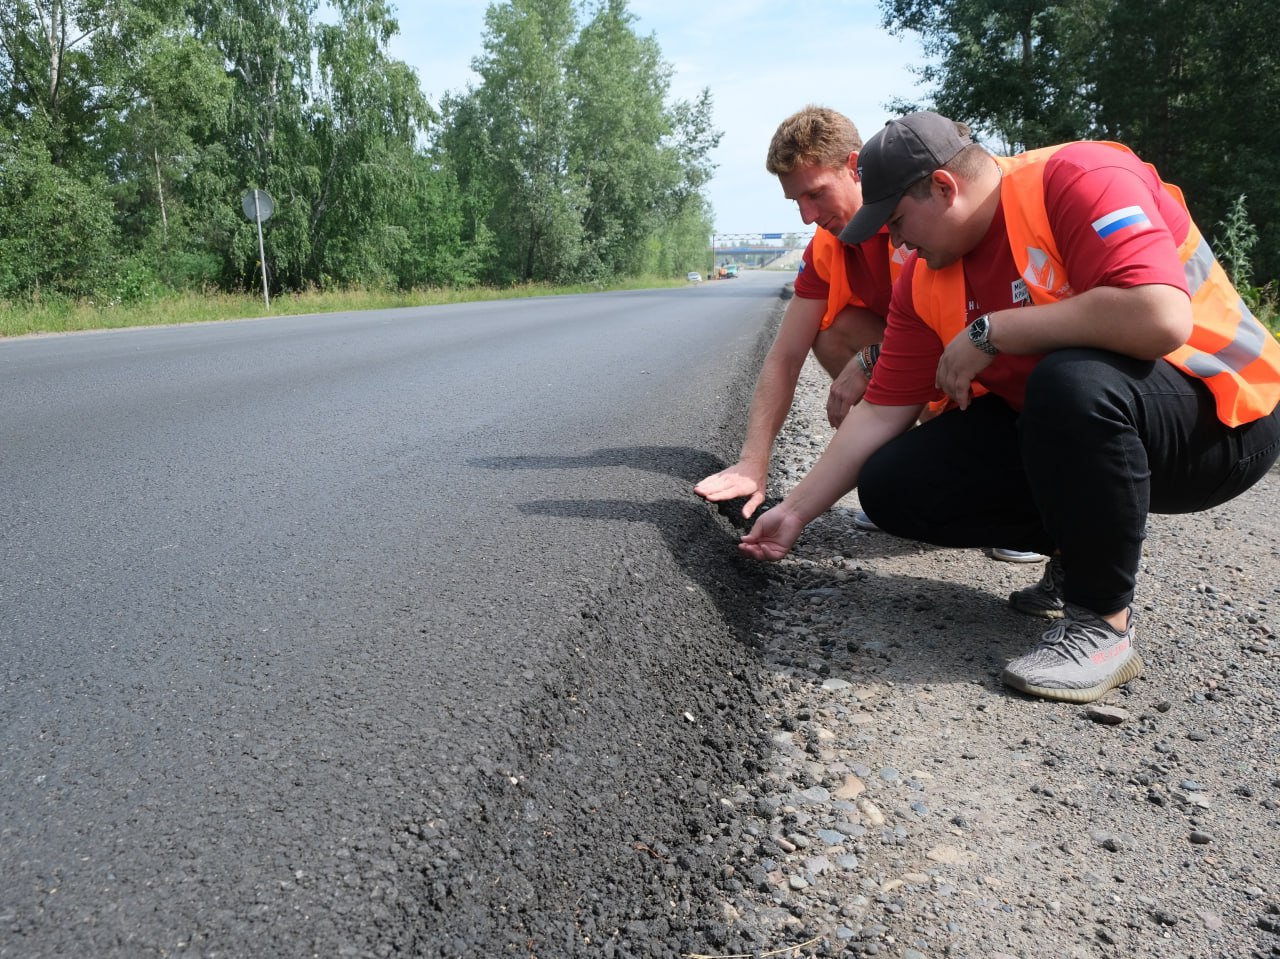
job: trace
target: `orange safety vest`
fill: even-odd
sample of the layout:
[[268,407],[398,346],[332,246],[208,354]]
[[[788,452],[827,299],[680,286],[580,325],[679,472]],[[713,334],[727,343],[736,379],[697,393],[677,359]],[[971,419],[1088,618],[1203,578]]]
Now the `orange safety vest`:
[[[866,303],[853,292],[847,273],[847,262],[845,257],[844,246],[836,236],[824,228],[817,228],[812,243],[812,257],[814,266],[820,278],[826,282],[829,288],[826,311],[819,327],[824,331],[833,323],[837,314],[847,306],[867,307]],[[890,281],[896,281],[906,257],[906,250],[893,248],[890,242]]]
[[[1191,296],[1193,330],[1187,342],[1163,358],[1180,370],[1204,381],[1214,395],[1219,420],[1235,428],[1269,414],[1280,401],[1280,346],[1247,308],[1193,221],[1178,251]],[[1045,206],[1043,174],[1045,161],[1062,146],[1034,150],[1010,158],[994,157],[1003,174],[1001,193],[1006,232],[1013,258],[1034,304],[1051,303],[1075,295],[1051,230]],[[916,312],[947,344],[966,326],[966,293],[962,260],[939,271],[918,268],[914,271],[912,290]],[[1177,187],[1160,181],[1165,190],[1186,210],[1182,193]],[[1104,144],[1130,153],[1127,147],[1117,143]]]

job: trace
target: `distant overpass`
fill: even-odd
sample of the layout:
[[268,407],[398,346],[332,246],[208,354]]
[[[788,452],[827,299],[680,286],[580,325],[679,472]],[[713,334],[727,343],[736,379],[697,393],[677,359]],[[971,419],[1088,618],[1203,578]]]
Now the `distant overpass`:
[[813,232],[780,231],[743,234],[713,234],[711,240],[713,265],[718,267],[736,263],[758,268],[762,267],[792,251],[804,249],[812,238]]

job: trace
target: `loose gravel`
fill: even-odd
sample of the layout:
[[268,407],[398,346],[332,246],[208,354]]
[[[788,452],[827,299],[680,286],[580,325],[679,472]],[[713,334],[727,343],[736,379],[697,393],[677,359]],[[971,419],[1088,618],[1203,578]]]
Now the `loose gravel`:
[[[995,562],[980,551],[933,548],[854,527],[855,493],[812,524],[787,559],[768,568],[759,656],[766,668],[763,736],[773,745],[762,778],[734,795],[736,852],[723,867],[722,950],[685,955],[943,957],[974,959],[1192,957],[1277,959],[1280,955],[1280,570],[1280,472],[1273,470],[1258,487],[1226,506],[1204,514],[1151,518],[1135,604],[1138,645],[1147,664],[1146,674],[1087,708],[1039,701],[1004,689],[997,676],[1006,662],[1032,646],[1045,624],[1009,610],[1007,593],[1037,580],[1043,567]],[[823,413],[827,381],[812,362],[804,368],[794,409],[777,442],[770,493],[782,496],[809,468],[831,436]]]

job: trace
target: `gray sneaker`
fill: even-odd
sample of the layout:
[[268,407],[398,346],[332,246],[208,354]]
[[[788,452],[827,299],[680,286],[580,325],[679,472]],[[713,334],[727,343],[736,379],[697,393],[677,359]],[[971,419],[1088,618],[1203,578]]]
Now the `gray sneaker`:
[[1063,617],[1064,604],[1063,589],[1064,573],[1060,556],[1054,555],[1049,559],[1042,577],[1038,583],[1013,592],[1009,597],[1009,606],[1015,610],[1028,615],[1052,619]]
[[1104,620],[1083,608],[1072,605],[1066,607],[1064,618],[1044,633],[1038,646],[1031,652],[1009,663],[1000,677],[1005,685],[1028,694],[1048,699],[1076,703],[1092,703],[1113,688],[1124,684],[1142,674],[1143,663],[1133,644],[1133,619],[1131,610],[1128,628],[1123,632],[1117,632]]

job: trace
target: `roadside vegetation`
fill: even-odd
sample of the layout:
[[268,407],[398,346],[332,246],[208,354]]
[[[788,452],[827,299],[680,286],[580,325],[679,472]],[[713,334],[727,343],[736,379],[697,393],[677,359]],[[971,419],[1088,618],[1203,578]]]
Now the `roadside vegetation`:
[[407,291],[369,290],[311,291],[288,293],[272,298],[268,309],[261,294],[206,292],[174,292],[125,303],[100,303],[90,299],[50,298],[36,303],[32,300],[0,302],[0,337],[45,333],[64,333],[288,315],[297,315],[438,305],[467,302],[632,289],[686,286],[684,278],[654,277],[625,278],[609,283],[558,286],[532,283],[499,289],[490,287],[446,288]]
[[[709,91],[688,102],[669,98],[671,72],[654,37],[637,35],[626,0],[581,5],[575,0],[517,0],[489,5],[475,84],[429,104],[414,70],[387,53],[398,26],[388,0],[343,0],[320,7],[311,0],[212,0],[199,4],[157,4],[147,0],[16,0],[0,6],[0,296],[9,330],[134,322],[181,313],[193,318],[261,301],[263,260],[275,311],[363,302],[421,302],[423,297],[509,295],[554,289],[610,288],[646,277],[679,278],[704,259],[713,221],[704,194],[719,133],[712,127]],[[263,189],[273,203],[261,237],[241,206],[246,193]]]
[[[654,35],[639,35],[627,0],[505,0],[488,4],[474,84],[429,103],[416,71],[387,52],[398,29],[392,0],[210,0],[197,4],[126,0],[10,0],[0,6],[0,335],[259,314],[264,260],[274,314],[569,290],[606,289],[654,277],[677,282],[705,260],[714,217],[704,195],[719,138],[709,89],[687,101],[669,97],[672,72]],[[919,35],[928,57],[918,70],[920,102],[895,101],[897,110],[929,107],[971,123],[994,151],[1007,152],[1080,138],[1120,139],[1186,192],[1193,214],[1255,312],[1276,331],[1280,270],[1280,156],[1272,142],[1280,123],[1280,56],[1268,30],[1280,16],[1280,0],[1250,5],[1170,0],[1157,16],[1125,0],[1067,0],[1052,4],[1010,4],[1002,0],[880,0],[886,28]],[[274,202],[261,239],[241,207],[248,190],[264,190]],[[840,107],[838,90],[796,90],[796,105],[827,100]],[[1242,62],[1250,65],[1250,82],[1234,82]]]

